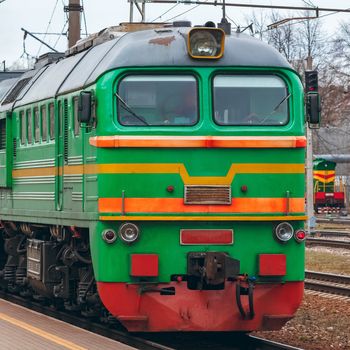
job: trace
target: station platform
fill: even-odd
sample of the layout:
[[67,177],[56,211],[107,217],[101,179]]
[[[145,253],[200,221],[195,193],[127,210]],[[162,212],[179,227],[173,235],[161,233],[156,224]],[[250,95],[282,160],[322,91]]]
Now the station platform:
[[130,350],[135,348],[126,345],[63,322],[47,316],[0,299],[0,350],[64,350],[68,349],[73,350]]

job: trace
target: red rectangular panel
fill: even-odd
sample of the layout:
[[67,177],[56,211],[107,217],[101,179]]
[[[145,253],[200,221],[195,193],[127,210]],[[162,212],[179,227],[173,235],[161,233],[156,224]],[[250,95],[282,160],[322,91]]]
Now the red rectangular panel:
[[156,254],[132,254],[131,257],[131,276],[138,277],[154,277],[158,276],[158,255]]
[[315,198],[318,199],[325,199],[325,192],[316,192],[315,194]]
[[337,199],[344,199],[344,192],[334,192],[334,198]]
[[185,245],[205,245],[209,244],[226,245],[233,244],[233,230],[225,230],[209,229],[205,230],[191,229],[184,229],[180,231],[180,244]]
[[259,275],[262,276],[282,276],[286,275],[286,255],[282,254],[260,254],[259,257]]

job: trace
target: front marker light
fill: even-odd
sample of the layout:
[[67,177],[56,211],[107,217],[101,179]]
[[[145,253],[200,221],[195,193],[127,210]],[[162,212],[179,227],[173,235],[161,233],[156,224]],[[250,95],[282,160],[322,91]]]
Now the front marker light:
[[115,242],[117,238],[117,235],[114,230],[108,229],[107,229],[102,232],[102,237],[105,242],[109,244],[111,244]]
[[125,223],[121,225],[118,232],[121,239],[126,243],[132,243],[136,241],[139,237],[140,232],[139,227],[132,223]]
[[296,231],[294,235],[296,241],[299,243],[303,242],[306,238],[306,232],[302,229],[300,229]]
[[290,240],[293,236],[294,230],[292,226],[287,222],[283,222],[279,224],[278,224],[275,229],[275,236],[278,240],[282,242],[286,242]]

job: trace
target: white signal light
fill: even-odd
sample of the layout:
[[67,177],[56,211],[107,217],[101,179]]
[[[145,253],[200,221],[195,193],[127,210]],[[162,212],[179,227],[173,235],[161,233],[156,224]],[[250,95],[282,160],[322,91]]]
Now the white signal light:
[[274,232],[277,239],[282,242],[286,242],[290,240],[293,236],[294,230],[292,226],[287,222],[283,222],[279,224],[276,227]]
[[118,232],[121,239],[126,243],[132,243],[136,241],[139,237],[140,232],[139,227],[132,223],[125,223],[121,225]]

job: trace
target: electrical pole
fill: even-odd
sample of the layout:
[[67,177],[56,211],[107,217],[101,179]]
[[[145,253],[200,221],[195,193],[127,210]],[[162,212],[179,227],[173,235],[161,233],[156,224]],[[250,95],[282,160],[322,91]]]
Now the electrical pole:
[[[314,208],[313,204],[314,200],[313,195],[314,197],[313,188],[313,155],[312,134],[312,130],[307,123],[306,128],[307,145],[306,160],[306,204],[307,208],[306,208],[308,220],[307,223],[308,231],[311,232],[315,227],[316,223],[316,219],[314,213]],[[306,70],[312,70],[313,60],[309,49],[307,60],[306,58]]]
[[69,5],[64,7],[64,11],[68,13],[69,17],[68,42],[68,46],[69,48],[75,45],[76,43],[80,38],[80,25],[81,27],[80,15],[83,10],[83,8],[80,4],[80,0],[69,0]]

